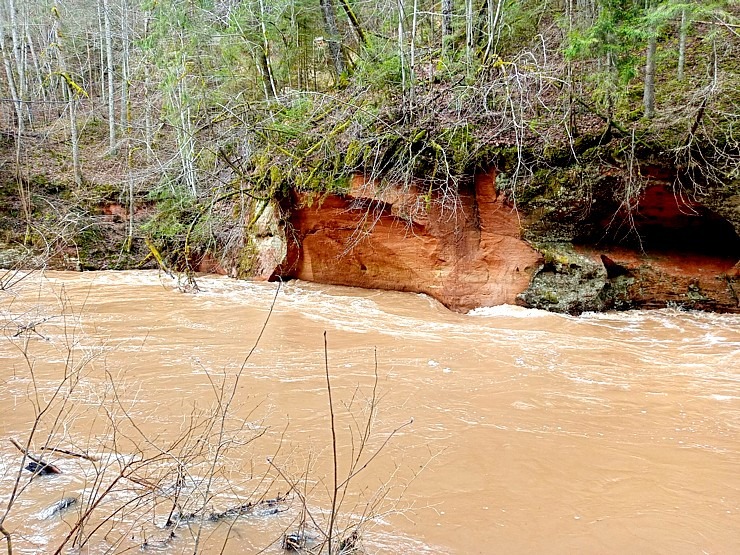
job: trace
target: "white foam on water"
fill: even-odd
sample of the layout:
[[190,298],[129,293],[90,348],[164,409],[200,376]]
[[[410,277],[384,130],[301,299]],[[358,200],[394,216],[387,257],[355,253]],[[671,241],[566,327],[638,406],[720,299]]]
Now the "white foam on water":
[[565,317],[565,316],[539,309],[526,308],[514,305],[505,304],[491,307],[481,307],[470,310],[466,315],[477,317],[504,317],[525,318],[558,317]]
[[711,399],[724,402],[729,401],[740,399],[740,396],[731,395],[715,394],[711,394],[711,395],[704,397]]

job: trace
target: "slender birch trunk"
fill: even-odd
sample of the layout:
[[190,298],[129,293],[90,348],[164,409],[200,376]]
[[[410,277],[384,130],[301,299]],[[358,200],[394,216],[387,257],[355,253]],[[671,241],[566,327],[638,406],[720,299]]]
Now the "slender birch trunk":
[[260,26],[262,37],[262,51],[259,53],[266,93],[268,99],[277,97],[277,90],[274,79],[270,59],[270,47],[267,35],[265,19],[265,13],[264,0],[259,0],[260,14]]
[[121,29],[122,55],[120,67],[120,84],[121,88],[120,93],[120,127],[122,136],[126,136],[129,132],[130,118],[129,93],[129,67],[130,57],[129,28],[128,21],[129,17],[127,0],[121,0]]
[[[144,137],[146,153],[146,160],[147,164],[151,163],[153,158],[153,138],[152,115],[151,78],[150,51],[143,51],[142,59],[144,78],[143,88],[144,100]],[[143,38],[146,39],[149,34],[150,17],[151,15],[148,11],[144,13],[144,23]]]
[[644,108],[644,117],[649,118],[654,117],[655,107],[655,83],[656,61],[657,39],[655,30],[651,30],[651,34],[648,40],[646,59],[643,100]]
[[13,104],[16,123],[14,175],[26,224],[24,244],[30,240],[31,222],[31,207],[30,192],[24,187],[21,170],[21,159],[24,125],[24,107],[18,91],[17,78],[13,71],[11,60],[11,54],[7,53],[4,18],[0,16],[0,54],[7,80],[8,88]]
[[103,15],[106,58],[107,84],[108,121],[109,127],[109,148],[111,153],[115,153],[116,143],[116,128],[114,70],[113,55],[113,47],[112,30],[109,1],[103,0]]
[[152,126],[151,93],[150,86],[151,74],[148,61],[145,61],[144,66],[144,135],[146,154],[146,162],[151,164],[153,156],[153,130]]
[[70,138],[71,142],[74,180],[75,184],[79,186],[82,185],[82,177],[79,153],[79,137],[77,123],[77,116],[76,112],[77,106],[77,94],[72,90],[68,90],[69,99],[68,100],[68,106],[70,122]]
[[402,90],[404,93],[403,107],[405,112],[406,107],[405,94],[407,90],[407,77],[405,57],[405,36],[403,23],[405,17],[404,0],[397,0],[398,18],[397,38],[401,70],[402,86]]
[[346,65],[336,17],[336,11],[334,5],[333,0],[320,0],[320,4],[324,20],[327,37],[328,46],[335,70],[337,76],[341,76],[346,70]]
[[103,14],[104,9],[100,2],[97,3],[98,26],[99,48],[99,78],[98,83],[100,88],[99,93],[101,100],[106,98],[107,85],[106,76],[106,51],[104,15]]
[[487,14],[488,38],[484,54],[482,59],[484,63],[487,62],[494,49],[494,41],[497,40],[498,33],[504,0],[487,0]]
[[25,64],[24,59],[25,45],[22,41],[19,32],[19,25],[15,0],[8,0],[8,7],[13,56],[15,68],[15,74],[17,77],[16,88],[16,92],[21,103],[21,107],[20,118],[24,126],[27,121],[30,121],[28,107],[24,101],[28,100],[28,84],[26,79]]
[[442,0],[442,34],[443,48],[447,48],[445,39],[453,35],[453,25],[452,21],[453,9],[453,0]]
[[76,185],[81,185],[83,180],[79,155],[79,134],[77,124],[76,104],[77,100],[77,93],[69,75],[65,56],[62,50],[62,37],[60,31],[60,25],[59,16],[60,12],[58,4],[55,4],[54,9],[56,16],[53,27],[53,31],[54,41],[56,45],[57,61],[58,66],[63,82],[63,95],[67,103],[67,108],[70,125],[70,138],[72,154],[73,170],[73,177]]
[[34,94],[38,96],[44,103],[47,99],[46,91],[44,86],[41,68],[35,46],[28,28],[26,28],[26,41],[28,45],[35,78]]
[[413,7],[410,50],[409,63],[409,105],[412,110],[416,102],[415,101],[416,62],[416,42],[418,13],[418,0],[413,0]]
[[13,70],[11,59],[11,55],[8,54],[6,46],[4,17],[0,16],[0,53],[7,81],[8,89],[14,109],[17,129],[19,138],[24,129],[24,124],[23,101],[19,93],[19,89],[16,75]]
[[679,39],[679,52],[677,74],[678,81],[683,81],[684,79],[685,58],[686,50],[686,45],[688,29],[688,19],[686,9],[681,10],[681,19]]
[[475,14],[473,4],[473,0],[466,0],[465,10],[466,24],[466,51],[467,67],[469,72],[472,65],[473,53],[475,44],[474,21]]

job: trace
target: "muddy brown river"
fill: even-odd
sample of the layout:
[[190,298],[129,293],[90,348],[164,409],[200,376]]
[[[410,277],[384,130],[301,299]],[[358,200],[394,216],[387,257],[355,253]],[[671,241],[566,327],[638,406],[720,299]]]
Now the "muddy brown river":
[[[248,283],[217,277],[200,277],[197,292],[182,292],[175,280],[155,272],[99,272],[16,275],[6,274],[0,294],[0,517],[13,542],[13,553],[282,553],[286,541],[318,553],[333,523],[332,552],[380,554],[567,553],[740,553],[740,317],[667,310],[569,317],[511,307],[480,309],[466,315],[451,313],[425,296],[316,285],[304,282]],[[33,476],[12,440],[62,473]]]

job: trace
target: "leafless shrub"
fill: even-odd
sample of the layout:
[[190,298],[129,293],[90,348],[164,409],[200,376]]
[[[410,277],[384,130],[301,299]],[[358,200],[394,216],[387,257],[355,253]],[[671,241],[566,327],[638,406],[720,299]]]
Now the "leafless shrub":
[[[215,372],[201,365],[212,394],[174,422],[152,428],[155,410],[140,407],[140,384],[126,376],[125,370],[113,371],[104,359],[109,349],[92,344],[83,326],[82,312],[75,309],[63,290],[58,294],[59,311],[48,317],[32,310],[17,315],[20,304],[5,314],[4,339],[16,348],[23,365],[15,369],[14,380],[25,383],[32,415],[26,435],[17,445],[22,455],[14,471],[0,481],[9,491],[3,495],[0,529],[9,555],[19,541],[22,548],[27,540],[14,532],[18,504],[42,479],[52,498],[43,519],[62,518],[63,532],[58,527],[48,551],[56,554],[85,549],[115,553],[136,549],[165,548],[178,541],[188,549],[200,553],[219,522],[228,526],[221,549],[229,542],[231,531],[240,519],[286,514],[283,545],[313,553],[351,553],[360,547],[365,528],[382,515],[398,508],[388,495],[398,484],[395,470],[375,492],[353,492],[358,476],[379,459],[398,432],[412,423],[408,421],[387,432],[375,431],[379,399],[376,356],[373,386],[368,393],[358,387],[349,399],[339,402],[332,390],[325,336],[325,371],[332,440],[330,448],[333,469],[328,479],[314,473],[312,456],[297,476],[284,463],[280,443],[254,485],[247,489],[228,468],[269,431],[250,411],[246,416],[235,416],[240,380],[267,327],[280,287],[251,349],[236,371]],[[29,460],[58,467],[66,483],[25,470]],[[330,509],[318,494],[327,493]]]

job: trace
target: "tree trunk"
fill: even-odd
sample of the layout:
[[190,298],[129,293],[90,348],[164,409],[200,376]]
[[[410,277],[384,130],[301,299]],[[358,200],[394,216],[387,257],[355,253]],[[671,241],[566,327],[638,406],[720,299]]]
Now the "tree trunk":
[[133,154],[130,141],[127,148],[128,189],[129,204],[128,211],[128,232],[126,241],[124,247],[126,252],[130,252],[133,244],[134,222],[135,206],[133,168]]
[[0,14],[0,54],[6,76],[8,89],[14,107],[16,124],[18,129],[18,140],[24,128],[23,102],[20,96],[17,84],[17,78],[13,70],[10,58],[5,45],[5,27]]
[[494,46],[494,41],[498,34],[498,29],[502,15],[502,11],[504,0],[487,0],[487,12],[488,38],[486,48],[482,59],[485,64],[493,52]]
[[259,4],[260,10],[260,25],[263,43],[261,51],[259,52],[260,64],[262,68],[262,74],[265,86],[266,96],[268,99],[277,97],[277,92],[269,57],[270,53],[269,42],[267,36],[265,17],[264,1],[260,0]]
[[688,20],[686,11],[684,8],[681,13],[681,19],[679,41],[679,52],[677,73],[677,77],[680,82],[684,79],[685,56],[686,50],[686,44],[688,28]]
[[115,97],[112,31],[109,4],[108,0],[103,0],[103,13],[105,37],[106,62],[107,78],[107,94],[109,129],[109,146],[111,153],[115,153],[116,141],[116,130]]
[[106,83],[105,72],[106,64],[105,29],[103,12],[103,8],[99,1],[97,5],[98,17],[99,57],[98,64],[99,62],[99,78],[98,82],[99,88],[99,95],[101,99],[106,98],[107,85]]
[[276,93],[273,77],[268,54],[263,48],[259,48],[257,52],[260,67],[260,71],[263,81],[263,87],[265,94],[267,100],[273,99],[277,96]]
[[180,124],[177,130],[179,157],[180,156],[182,171],[182,180],[185,185],[190,191],[193,197],[197,197],[197,176],[195,162],[195,145],[194,133],[191,115],[191,109],[186,100],[187,94],[185,83],[186,61],[183,57],[181,61],[182,67],[182,76],[178,84],[175,92],[177,98],[174,104],[178,112],[180,119]]
[[[143,90],[144,98],[144,136],[146,152],[146,163],[151,163],[153,159],[153,136],[152,113],[151,84],[151,76],[150,51],[145,51],[142,56],[144,76]],[[149,35],[150,12],[146,11],[144,15],[144,25],[143,38],[146,39]]]
[[338,28],[335,8],[332,0],[320,0],[321,7],[324,20],[327,37],[328,47],[337,76],[341,76],[346,70],[346,65]]
[[416,54],[416,40],[418,16],[418,0],[413,0],[413,7],[412,23],[411,36],[410,50],[409,75],[410,86],[409,91],[409,105],[412,110],[415,103],[415,96]]
[[656,60],[657,38],[654,28],[648,40],[646,59],[643,103],[644,101],[644,117],[651,118],[654,116],[655,104],[655,82]]
[[128,22],[128,8],[126,0],[121,0],[121,34],[122,50],[120,80],[121,87],[120,96],[120,126],[122,136],[126,136],[129,132],[130,122],[129,90],[129,70],[130,44]]
[[146,159],[147,163],[151,163],[153,158],[153,137],[152,114],[151,105],[152,101],[151,96],[151,72],[148,60],[144,60],[144,131],[146,154]]
[[719,59],[717,45],[717,41],[715,37],[712,41],[713,68],[712,88],[712,92],[715,92],[718,86],[719,80]]
[[358,37],[359,42],[363,46],[367,46],[367,39],[364,31],[356,15],[349,4],[347,0],[340,0],[340,3],[346,14],[350,22]]
[[21,167],[24,121],[24,111],[23,102],[19,95],[16,79],[6,47],[4,20],[4,16],[0,13],[0,53],[7,80],[8,90],[13,103],[16,126],[14,175],[26,224],[24,244],[30,239],[32,209],[30,192],[26,189],[22,178]]
[[442,0],[442,27],[443,47],[445,47],[445,38],[452,36],[453,32],[453,25],[452,21],[453,9],[453,0]]
[[72,151],[72,157],[74,180],[75,184],[78,186],[82,185],[82,175],[80,167],[79,148],[79,137],[76,116],[76,106],[77,100],[76,93],[70,85],[68,93],[69,95],[69,104],[68,104],[70,123],[70,139]]
[[[31,119],[28,117],[29,107],[22,102],[28,99],[28,85],[25,73],[25,44],[22,43],[19,34],[19,26],[16,7],[15,0],[9,0],[8,8],[10,19],[10,25],[12,44],[13,56],[17,78],[16,87],[16,91],[21,102],[21,118],[24,124]],[[25,41],[25,33],[23,37]]]
[[474,31],[475,27],[474,22],[475,12],[473,6],[473,0],[466,0],[465,8],[466,20],[466,55],[468,71],[470,71],[473,57],[473,51],[475,44],[475,36]]
[[53,30],[54,41],[56,45],[57,59],[59,71],[63,80],[63,94],[66,101],[70,124],[70,138],[72,153],[73,173],[75,184],[82,185],[82,176],[81,165],[79,157],[79,134],[77,124],[76,113],[77,91],[71,78],[68,72],[65,56],[62,50],[62,35],[60,31],[59,11],[58,4],[55,4],[54,9],[57,19],[54,23]]
[[26,27],[26,39],[28,46],[34,73],[35,73],[35,89],[43,102],[47,100],[46,92],[43,81],[42,73],[35,47],[29,29]]
[[397,0],[398,10],[398,29],[397,33],[400,64],[401,66],[402,89],[405,96],[406,86],[406,72],[405,67],[404,44],[405,41],[403,23],[405,16],[405,12],[403,2],[403,0]]

